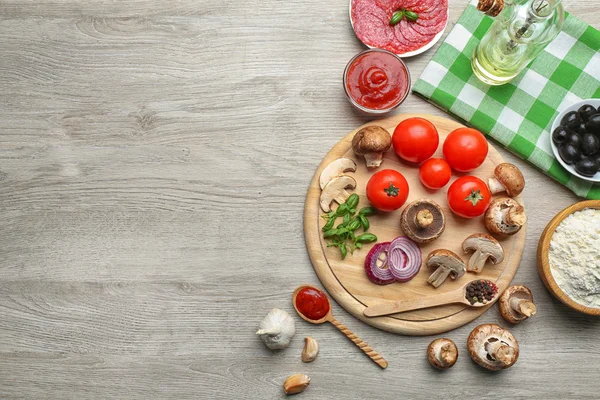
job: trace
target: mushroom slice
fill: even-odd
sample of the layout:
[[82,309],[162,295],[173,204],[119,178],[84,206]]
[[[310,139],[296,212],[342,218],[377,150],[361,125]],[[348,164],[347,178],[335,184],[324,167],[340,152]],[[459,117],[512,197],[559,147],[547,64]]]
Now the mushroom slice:
[[515,337],[507,330],[495,324],[484,324],[476,327],[469,335],[467,344],[470,357],[478,364],[483,367],[490,370],[495,371],[507,368],[511,366],[517,361],[519,353],[518,343]]
[[352,142],[352,146],[354,153],[358,156],[364,156],[367,168],[375,168],[380,166],[383,160],[383,153],[387,151],[391,146],[392,143],[391,136],[387,130],[380,126],[372,125],[361,129],[354,135]]
[[452,340],[445,338],[439,338],[430,343],[427,350],[428,360],[433,367],[440,369],[447,369],[451,367],[456,363],[458,356],[458,350],[456,344]]
[[320,196],[320,205],[323,211],[326,212],[332,211],[330,205],[334,201],[340,204],[344,203],[346,199],[350,196],[346,189],[349,188],[354,189],[356,186],[356,181],[351,177],[347,175],[342,175],[331,180],[323,189]]
[[445,218],[441,207],[433,201],[428,199],[423,199],[414,201],[407,205],[403,211],[401,218],[401,226],[404,233],[414,241],[418,243],[428,243],[438,238],[443,232],[445,228]]
[[474,252],[467,264],[467,271],[479,273],[483,270],[484,266],[488,259],[494,264],[497,264],[503,261],[504,257],[504,252],[502,246],[496,239],[489,235],[484,233],[477,234],[474,234],[466,238],[462,246],[465,253],[472,251]]
[[461,277],[465,274],[466,268],[462,259],[452,251],[443,249],[439,249],[431,252],[428,256],[426,261],[426,265],[431,268],[437,268],[428,279],[428,282],[436,288],[440,286],[449,276],[453,279],[457,279]]
[[508,163],[504,163],[497,165],[494,171],[494,177],[488,179],[488,185],[491,193],[494,194],[505,191],[511,197],[515,197],[521,194],[524,188],[525,180],[520,170],[515,165]]
[[346,172],[352,172],[356,171],[357,166],[355,162],[351,159],[347,158],[339,158],[330,163],[320,174],[320,188],[322,189],[334,178],[342,175]]
[[504,319],[514,324],[518,323],[536,314],[537,308],[533,301],[533,297],[531,292],[527,287],[520,285],[514,285],[507,288],[499,299],[499,304],[500,312]]
[[523,226],[526,223],[527,219],[524,208],[518,202],[511,198],[505,197],[494,199],[485,213],[485,223],[486,227],[491,233],[503,236],[515,235]]

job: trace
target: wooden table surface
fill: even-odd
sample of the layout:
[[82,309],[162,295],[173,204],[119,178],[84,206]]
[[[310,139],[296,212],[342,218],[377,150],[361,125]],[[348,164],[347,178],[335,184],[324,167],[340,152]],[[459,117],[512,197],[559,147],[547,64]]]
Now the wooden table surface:
[[[0,3],[0,282],[0,399],[197,398],[265,399],[283,397],[281,384],[287,375],[301,371],[313,377],[309,389],[297,398],[324,399],[475,397],[480,398],[598,398],[598,319],[573,313],[549,296],[536,272],[535,253],[540,232],[555,213],[578,200],[571,192],[503,150],[502,155],[522,168],[527,180],[525,198],[530,219],[525,255],[515,280],[530,286],[540,309],[537,317],[511,329],[520,342],[521,356],[515,367],[500,373],[488,373],[470,362],[465,349],[466,336],[477,323],[501,321],[496,306],[479,319],[446,335],[459,344],[460,360],[450,372],[438,373],[427,364],[425,350],[432,337],[401,337],[366,326],[334,304],[334,314],[389,361],[389,368],[382,372],[332,326],[312,326],[296,317],[297,334],[288,350],[269,352],[254,333],[261,318],[274,306],[293,312],[289,296],[299,283],[319,284],[306,253],[301,225],[305,191],[320,160],[341,137],[366,120],[353,113],[340,86],[343,68],[352,55],[363,49],[352,34],[348,19],[348,0],[162,1],[6,0]],[[596,27],[600,24],[600,8],[591,0],[567,3],[567,8]],[[304,336],[313,335],[321,345],[320,357],[310,365],[299,361]],[[399,111],[444,114],[412,94]],[[435,50],[407,61],[416,79]],[[451,1],[449,31],[466,5],[466,0]]]

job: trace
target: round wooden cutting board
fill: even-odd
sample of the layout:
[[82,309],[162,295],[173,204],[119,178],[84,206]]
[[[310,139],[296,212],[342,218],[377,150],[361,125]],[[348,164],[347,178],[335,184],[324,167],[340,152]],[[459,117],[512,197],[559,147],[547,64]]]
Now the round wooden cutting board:
[[[304,213],[304,227],[307,249],[314,268],[323,285],[332,297],[346,310],[362,321],[386,331],[409,335],[430,335],[452,330],[474,320],[490,307],[473,308],[462,305],[450,305],[380,317],[370,318],[363,316],[365,307],[384,302],[404,300],[439,294],[456,289],[473,279],[488,279],[497,283],[500,293],[506,289],[517,271],[525,244],[526,226],[517,234],[507,238],[498,238],[505,251],[505,261],[496,265],[487,264],[481,274],[468,273],[456,281],[449,279],[437,289],[426,282],[431,272],[424,264],[415,278],[405,283],[396,282],[389,285],[378,285],[371,282],[364,271],[364,259],[373,244],[366,245],[342,260],[338,248],[327,247],[327,241],[323,239],[321,229],[326,222],[319,206],[320,189],[319,184],[320,173],[330,162],[342,157],[354,159],[358,166],[357,171],[348,173],[358,182],[355,191],[360,197],[359,208],[369,205],[365,192],[366,183],[373,173],[382,169],[394,169],[400,171],[406,178],[410,186],[408,202],[422,198],[431,198],[441,206],[447,219],[446,228],[441,237],[431,243],[420,245],[424,259],[433,249],[444,248],[463,256],[462,241],[472,233],[487,232],[482,218],[466,219],[454,215],[447,206],[446,193],[450,184],[438,191],[431,191],[422,186],[418,177],[418,167],[405,163],[398,158],[392,148],[385,155],[383,164],[373,171],[368,171],[363,158],[356,157],[351,148],[351,142],[355,132],[367,125],[380,125],[392,133],[399,122],[409,117],[424,117],[436,125],[440,136],[440,145],[434,157],[442,157],[442,144],[447,134],[463,125],[447,119],[430,115],[410,115],[404,114],[370,122],[350,133],[333,147],[321,163],[314,176],[307,194]],[[369,218],[371,223],[370,232],[376,234],[379,242],[390,241],[403,233],[399,223],[402,208],[390,213],[380,213]],[[486,181],[491,176],[496,165],[504,162],[500,154],[490,144],[488,156],[484,164],[471,173]],[[523,205],[523,199],[518,196],[517,201]],[[454,172],[451,182],[459,176]],[[469,256],[464,254],[463,258],[466,262]]]

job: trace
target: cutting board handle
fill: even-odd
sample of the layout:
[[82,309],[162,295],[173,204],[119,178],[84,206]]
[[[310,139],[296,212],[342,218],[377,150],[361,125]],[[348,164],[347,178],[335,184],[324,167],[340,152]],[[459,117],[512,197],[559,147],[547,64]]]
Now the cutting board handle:
[[338,321],[332,316],[330,322],[355,344],[372,360],[378,365],[382,368],[385,369],[388,365],[387,361],[367,344],[359,338],[351,331],[344,325]]

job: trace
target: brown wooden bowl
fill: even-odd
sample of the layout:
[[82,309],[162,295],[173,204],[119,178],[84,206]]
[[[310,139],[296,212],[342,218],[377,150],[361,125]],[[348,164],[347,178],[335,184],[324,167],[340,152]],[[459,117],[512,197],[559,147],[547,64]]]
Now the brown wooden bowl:
[[567,294],[562,291],[554,279],[550,269],[548,253],[551,239],[557,226],[569,215],[575,212],[588,208],[600,209],[600,200],[590,200],[576,203],[566,208],[557,214],[548,224],[542,234],[539,241],[537,255],[538,271],[542,280],[549,291],[558,299],[569,307],[577,311],[590,315],[600,315],[600,308],[587,307],[576,302],[570,298]]

